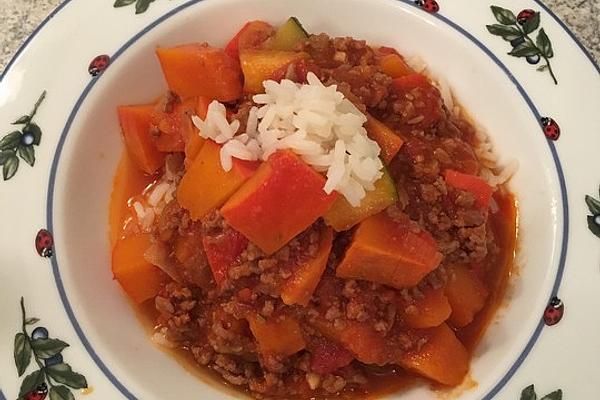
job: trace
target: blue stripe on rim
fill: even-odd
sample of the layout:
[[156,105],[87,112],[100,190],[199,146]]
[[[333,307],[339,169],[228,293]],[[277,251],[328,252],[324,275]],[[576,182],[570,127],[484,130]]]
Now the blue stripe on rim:
[[[66,311],[81,341],[92,358],[107,377],[121,392],[127,399],[136,399],[116,378],[99,358],[83,333],[74,315],[63,286],[56,259],[52,259],[53,271],[58,289]],[[559,263],[559,267],[551,295],[558,293],[564,271],[568,238],[569,217],[568,212],[568,201],[563,171],[554,143],[547,141],[556,166],[560,184],[563,204],[563,215],[564,223],[562,247]],[[75,105],[60,138],[52,165],[48,193],[47,218],[48,226],[51,232],[53,227],[52,218],[53,194],[56,175],[56,171],[66,136],[76,114],[95,83],[95,78],[87,86]],[[467,37],[489,56],[505,72],[524,98],[535,116],[539,122],[540,114],[522,87],[502,62],[488,49],[472,35],[458,25],[439,14],[434,14],[435,17],[446,23]],[[531,338],[518,358],[506,374],[484,398],[484,400],[492,399],[512,377],[532,349],[544,326],[541,319]],[[113,61],[142,36],[156,26],[177,13],[203,0],[192,0],[170,11],[145,28],[117,51],[113,57]],[[20,54],[49,21],[72,0],[65,0],[32,33],[19,49],[0,76],[0,83],[6,75]],[[576,43],[595,68],[600,72],[600,69],[586,49],[560,19],[553,13],[539,0],[533,0],[550,14]],[[398,0],[408,4],[415,6],[410,0]],[[0,400],[6,399],[0,390]]]

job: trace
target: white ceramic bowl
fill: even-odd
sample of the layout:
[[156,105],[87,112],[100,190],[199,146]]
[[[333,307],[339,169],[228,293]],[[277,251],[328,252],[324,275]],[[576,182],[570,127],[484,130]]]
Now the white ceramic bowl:
[[[89,348],[94,350],[98,363],[123,386],[122,393],[144,399],[175,399],[182,398],[223,399],[223,390],[187,371],[170,356],[152,345],[126,298],[111,275],[108,236],[108,205],[112,182],[122,147],[115,109],[117,105],[148,102],[161,94],[166,88],[154,51],[156,47],[203,41],[220,46],[247,20],[261,19],[277,25],[290,16],[297,16],[309,31],[367,39],[371,43],[395,47],[403,54],[420,56],[436,74],[445,78],[464,107],[488,131],[503,162],[516,158],[521,166],[510,185],[518,197],[520,216],[518,274],[510,282],[509,297],[478,348],[472,362],[471,376],[479,385],[463,393],[463,399],[483,399],[510,371],[522,354],[540,321],[540,313],[549,297],[556,273],[562,237],[562,202],[555,164],[535,116],[509,75],[474,42],[450,25],[405,3],[386,0],[302,0],[222,0],[200,2],[183,8],[155,25],[125,45],[99,80],[89,86],[66,134],[64,145],[58,159],[52,206],[49,210],[57,249],[56,260],[68,302]],[[412,399],[436,398],[425,386],[398,395],[393,398]]]

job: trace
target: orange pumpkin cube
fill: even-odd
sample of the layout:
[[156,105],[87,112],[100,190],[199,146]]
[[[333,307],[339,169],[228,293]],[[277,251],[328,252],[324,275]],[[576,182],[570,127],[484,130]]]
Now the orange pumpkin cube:
[[264,355],[270,355],[289,356],[298,352],[304,349],[306,345],[299,323],[291,317],[286,315],[277,316],[267,320],[257,315],[248,316],[247,319],[251,330],[257,342],[260,353]]
[[399,151],[405,141],[402,138],[390,128],[383,123],[372,116],[368,115],[366,124],[365,125],[369,138],[377,142],[381,150],[380,156],[386,165],[389,164]]
[[306,306],[318,284],[327,264],[332,247],[333,241],[333,231],[329,228],[324,228],[321,233],[320,244],[319,248],[315,257],[304,262],[282,286],[280,295],[284,303],[290,305],[297,304]]
[[328,195],[324,192],[325,178],[300,159],[299,156],[288,150],[275,152],[242,187],[234,194],[220,210],[222,215],[232,227],[243,234],[252,242],[268,254],[274,253],[326,213],[338,196],[335,192]]
[[452,310],[449,320],[450,324],[455,327],[463,327],[472,322],[475,316],[484,306],[488,295],[488,291],[485,286],[474,273],[464,266],[457,266],[451,269],[450,277],[446,286],[445,292]]
[[415,286],[426,275],[439,265],[443,257],[438,250],[434,240],[428,232],[424,231],[417,233],[413,232],[408,224],[396,221],[389,217],[385,211],[366,219],[360,224],[344,257],[337,268],[336,275],[343,278],[361,279],[388,285],[397,288],[403,288]]
[[137,303],[141,303],[157,295],[165,281],[166,277],[164,273],[158,268],[145,260],[144,254],[151,245],[151,234],[141,234],[120,239],[116,244],[113,250],[112,257],[112,270],[114,277],[133,301]]
[[165,78],[171,91],[183,98],[202,96],[225,102],[236,100],[242,95],[242,82],[240,66],[237,61],[222,50],[208,46],[207,44],[197,43],[168,48],[157,48],[157,55],[161,64]]
[[412,303],[407,303],[403,301],[401,305],[402,313],[402,318],[408,327],[418,329],[429,328],[439,326],[447,320],[452,312],[449,302],[444,293],[444,289],[441,288],[433,290],[428,290],[424,292],[424,297],[417,299]]
[[119,106],[117,110],[125,144],[130,157],[140,170],[148,174],[153,174],[164,164],[165,154],[158,151],[151,136],[151,128],[154,109],[155,105],[139,105],[137,106]]
[[462,382],[469,369],[469,354],[463,345],[457,338],[453,331],[445,323],[437,327],[432,329],[427,342],[420,350],[406,353],[400,358],[400,365],[405,368],[418,374],[442,384],[452,386],[457,386]]
[[187,170],[181,181],[177,191],[177,199],[180,205],[189,211],[192,219],[199,220],[213,210],[218,208],[226,202],[229,198],[257,169],[258,163],[234,159],[233,168],[229,171],[224,171],[221,164],[220,157],[221,146],[210,140],[206,140],[199,152]]

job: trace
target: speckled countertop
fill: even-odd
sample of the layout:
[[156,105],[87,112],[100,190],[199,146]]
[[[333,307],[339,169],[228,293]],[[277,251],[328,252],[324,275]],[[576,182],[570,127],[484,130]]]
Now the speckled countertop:
[[[2,71],[12,56],[23,41],[52,9],[56,7],[62,0],[0,0],[0,71]],[[596,60],[600,60],[600,0],[545,0],[545,2],[558,16],[562,18],[575,34],[590,51]]]

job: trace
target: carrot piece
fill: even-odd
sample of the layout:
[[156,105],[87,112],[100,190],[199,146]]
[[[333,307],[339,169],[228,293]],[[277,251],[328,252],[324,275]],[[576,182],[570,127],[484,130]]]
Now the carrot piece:
[[452,312],[449,302],[444,293],[444,288],[425,291],[424,297],[417,299],[411,303],[402,302],[401,307],[403,320],[410,328],[421,329],[435,327],[445,322],[449,317]]
[[244,77],[244,92],[253,94],[260,93],[264,93],[263,82],[272,78],[275,72],[295,61],[305,58],[308,55],[305,53],[270,50],[258,50],[246,49],[240,51],[240,62]]
[[282,315],[266,320],[258,315],[252,315],[247,318],[251,330],[257,342],[259,350],[263,355],[270,355],[289,356],[298,352],[304,349],[306,345],[299,323],[291,316]]
[[304,262],[283,285],[281,289],[281,297],[284,303],[288,305],[297,304],[306,306],[318,284],[327,264],[328,259],[332,248],[333,238],[333,231],[329,228],[324,228],[321,233],[320,246],[315,257]]
[[164,164],[165,155],[157,150],[152,139],[150,130],[152,122],[152,117],[154,109],[154,105],[142,105],[138,106],[119,106],[117,110],[120,123],[126,147],[129,155],[139,169],[148,174],[152,174]]
[[134,302],[141,303],[157,295],[165,281],[166,277],[162,271],[144,259],[144,254],[151,244],[151,234],[141,234],[120,239],[116,244],[113,250],[112,257],[112,270],[114,277],[120,284],[124,290]]
[[229,268],[246,248],[248,244],[248,240],[238,232],[232,229],[227,229],[224,233],[216,237],[211,237],[205,236],[202,241],[209,265],[216,283],[220,285],[227,280]]
[[257,169],[258,163],[234,159],[233,168],[229,171],[224,171],[221,165],[220,156],[221,146],[210,140],[206,140],[200,151],[184,175],[177,190],[177,198],[181,206],[189,211],[192,219],[197,220],[203,217],[213,210],[221,206]]
[[411,69],[400,55],[391,53],[384,56],[379,60],[379,66],[383,72],[393,78],[404,76],[416,73]]
[[395,132],[380,121],[368,114],[367,118],[367,122],[365,125],[369,138],[377,142],[381,150],[381,157],[386,165],[389,164],[399,151],[405,141]]
[[450,324],[455,327],[464,327],[473,321],[474,317],[484,306],[488,295],[488,291],[485,286],[474,273],[464,266],[457,266],[452,269],[450,278],[446,286],[445,292],[452,310],[449,320]]
[[258,170],[225,204],[221,209],[221,213],[230,226],[239,231],[266,253],[271,254],[278,250],[326,213],[338,196],[335,192],[328,195],[322,190],[326,179],[299,158],[297,154],[287,150],[282,150],[273,154]]
[[274,34],[275,30],[271,25],[263,21],[256,20],[258,21],[251,21],[246,23],[242,28],[230,41],[225,48],[225,52],[233,58],[238,60],[239,54],[239,50],[244,49],[260,47],[266,40]]
[[122,233],[125,221],[129,214],[128,200],[132,197],[140,193],[152,182],[154,178],[142,172],[134,163],[127,151],[123,153],[116,172],[111,195],[109,211],[110,229],[110,239],[111,247],[114,247],[117,240]]
[[444,174],[446,182],[451,186],[457,189],[466,191],[472,193],[475,197],[477,203],[481,208],[486,209],[488,208],[493,193],[493,189],[485,180],[478,176],[466,174],[453,170],[446,170]]
[[428,273],[437,267],[443,258],[442,254],[438,252],[435,241],[428,232],[424,231],[417,233],[412,232],[408,224],[393,220],[384,212],[366,219],[360,224],[344,257],[337,268],[336,275],[342,278],[355,278],[384,284],[397,288],[413,287]]
[[235,59],[226,54],[223,50],[211,47],[206,44],[195,43],[171,48],[158,48],[157,53],[167,82],[171,91],[185,99],[192,97],[203,96],[225,102],[236,100],[242,95],[241,69]]
[[402,367],[445,385],[456,386],[460,384],[468,371],[469,363],[469,354],[461,342],[457,339],[455,334],[445,323],[437,327],[432,329],[427,342],[420,350],[406,353],[400,359],[400,364]]

